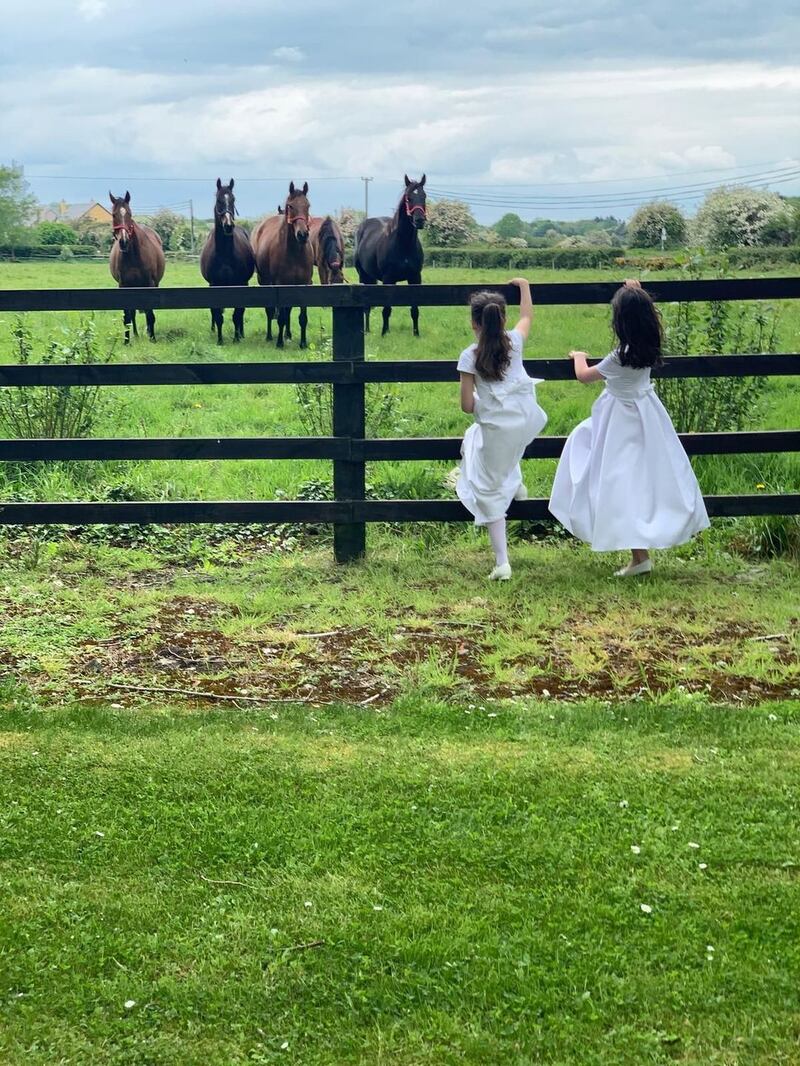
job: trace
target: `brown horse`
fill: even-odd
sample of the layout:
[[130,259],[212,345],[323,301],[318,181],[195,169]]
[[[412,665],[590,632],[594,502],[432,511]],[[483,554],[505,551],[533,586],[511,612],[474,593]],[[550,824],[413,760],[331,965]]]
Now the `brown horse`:
[[343,272],[345,253],[343,237],[339,225],[328,215],[324,218],[311,218],[310,223],[310,238],[315,262],[318,272],[320,284],[324,285],[345,283]]
[[[235,225],[236,206],[233,192],[234,178],[226,187],[218,177],[214,213],[214,226],[208,236],[201,253],[200,268],[203,278],[212,286],[246,286],[254,273],[255,265],[249,237],[245,229]],[[244,338],[244,308],[238,307],[233,309],[234,343]],[[218,345],[222,344],[223,309],[215,308],[211,310],[212,330],[216,328]]]
[[[110,271],[120,288],[135,287],[158,287],[165,270],[165,258],[160,237],[152,228],[134,222],[130,208],[130,193],[126,190],[125,197],[118,198],[109,192],[112,209],[112,223],[114,239],[109,258]],[[136,325],[136,309],[123,311],[124,343],[129,344],[132,324],[134,336],[138,336]],[[145,311],[148,337],[155,342],[155,316],[152,310]]]
[[[258,281],[262,285],[312,284],[314,259],[309,237],[310,204],[307,198],[308,182],[299,191],[292,181],[282,213],[262,220],[253,231],[251,241],[255,258]],[[290,322],[291,308],[281,308],[278,314],[278,348],[284,347],[284,337],[291,339]],[[300,348],[306,348],[307,310],[302,307],[299,316],[301,333]],[[275,315],[275,308],[266,308],[267,320],[267,341],[272,340],[272,320]]]

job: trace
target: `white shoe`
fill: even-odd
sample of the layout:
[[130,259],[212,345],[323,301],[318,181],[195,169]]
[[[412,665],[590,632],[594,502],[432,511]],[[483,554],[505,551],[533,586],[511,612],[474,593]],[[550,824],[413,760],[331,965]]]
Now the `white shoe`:
[[509,563],[505,563],[494,568],[490,574],[488,580],[493,581],[509,581],[512,575],[512,570]]
[[653,564],[651,559],[647,559],[638,564],[631,564],[615,572],[614,576],[619,577],[632,577],[647,574],[652,572]]
[[527,488],[522,482],[514,494],[513,499],[517,501],[524,501],[529,498],[529,494]]

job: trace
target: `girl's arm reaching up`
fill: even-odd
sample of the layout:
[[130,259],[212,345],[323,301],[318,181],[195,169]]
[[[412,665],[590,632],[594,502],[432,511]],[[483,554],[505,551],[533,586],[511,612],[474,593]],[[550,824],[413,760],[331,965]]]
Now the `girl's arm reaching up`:
[[580,351],[571,351],[568,356],[573,359],[576,378],[583,383],[591,383],[605,380],[599,372],[596,367],[589,367],[587,363],[588,354]]
[[460,372],[460,394],[461,408],[464,413],[473,413],[474,409],[475,391],[475,374]]
[[512,278],[509,283],[518,287],[520,291],[520,316],[515,328],[520,334],[524,340],[527,340],[531,326],[533,310],[531,291],[530,286],[527,280],[523,278]]

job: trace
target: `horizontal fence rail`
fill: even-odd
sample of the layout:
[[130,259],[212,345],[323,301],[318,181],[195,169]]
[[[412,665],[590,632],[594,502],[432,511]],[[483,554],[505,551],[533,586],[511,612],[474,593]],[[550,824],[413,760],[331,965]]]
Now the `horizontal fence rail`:
[[[0,503],[0,526],[177,523],[332,523],[336,558],[342,562],[364,555],[366,522],[464,522],[472,518],[457,500],[366,500],[365,463],[378,461],[457,460],[461,438],[370,439],[365,433],[365,385],[378,382],[429,383],[458,381],[455,360],[365,360],[363,310],[380,306],[463,307],[472,293],[488,287],[503,292],[509,303],[519,302],[516,287],[491,285],[364,286],[304,286],[160,289],[18,290],[0,292],[0,312],[53,311],[177,310],[222,307],[333,307],[333,361],[92,364],[79,366],[33,364],[0,366],[0,388],[253,385],[319,383],[333,386],[333,436],[325,437],[74,439],[0,439],[0,462],[111,460],[238,460],[317,459],[333,461],[334,499],[330,501],[184,501]],[[647,288],[659,302],[800,299],[800,277],[728,280],[647,282]],[[800,375],[800,354],[693,355],[671,358],[653,375],[665,378],[702,378]],[[690,456],[800,452],[800,430],[767,430],[750,432],[681,434],[681,442]],[[708,513],[714,517],[800,513],[800,493],[705,496]],[[620,282],[536,284],[533,297],[536,305],[585,305],[609,302]],[[573,380],[572,362],[563,358],[525,361],[529,375],[549,381]],[[511,503],[509,518],[552,522],[545,498]],[[561,453],[566,437],[537,438],[526,450],[525,459],[556,459]]]
[[[454,360],[409,360],[263,363],[143,363],[76,365],[0,365],[0,386],[113,386],[326,383],[336,384],[454,382],[459,376]],[[772,376],[800,375],[800,356],[792,354],[737,354],[724,356],[710,355],[671,357],[653,375],[664,378]],[[526,370],[532,376],[549,380],[575,380],[571,359],[524,360]]]
[[[0,439],[0,461],[17,462],[40,461],[127,460],[234,460],[244,459],[275,460],[298,459],[341,460],[360,462],[431,460],[452,460],[460,458],[461,438],[373,438],[357,439],[346,437],[260,437],[206,438],[176,438]],[[688,455],[800,452],[800,431],[765,431],[678,434]],[[526,448],[524,459],[559,458],[566,440],[565,436],[544,436],[536,439]]]
[[[510,304],[519,303],[519,290],[514,286],[489,283],[485,284],[426,285],[240,286],[165,288],[36,289],[0,291],[0,312],[26,311],[175,310],[238,307],[300,307],[365,308],[385,306],[464,306],[472,293],[488,288],[503,293]],[[692,281],[646,281],[647,289],[658,302],[800,299],[800,277],[754,279],[716,279]],[[543,306],[583,305],[609,303],[621,281],[536,283],[533,290],[535,304]]]

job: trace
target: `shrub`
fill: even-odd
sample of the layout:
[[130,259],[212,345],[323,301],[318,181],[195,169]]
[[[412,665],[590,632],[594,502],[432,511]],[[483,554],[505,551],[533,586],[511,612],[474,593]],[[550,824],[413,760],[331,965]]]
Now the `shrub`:
[[430,242],[442,247],[458,246],[470,241],[475,234],[477,226],[470,209],[466,204],[455,200],[440,200],[428,204],[426,232]]
[[[774,308],[760,304],[735,304],[725,301],[716,301],[708,304],[681,303],[667,310],[665,317],[665,349],[671,355],[746,353],[766,353],[776,350],[777,313]],[[679,432],[721,432],[742,430],[756,419],[759,405],[767,382],[765,377],[724,377],[720,378],[655,379],[655,387]]]
[[[5,436],[22,439],[41,438],[74,438],[91,436],[100,408],[100,388],[95,386],[19,386],[0,389],[0,430]],[[113,346],[103,358],[99,356],[93,318],[88,318],[73,328],[64,328],[60,338],[49,340],[40,360],[45,365],[87,365],[111,360]],[[18,316],[12,328],[15,362],[24,366],[35,362],[32,336],[23,316]]]
[[355,240],[355,235],[358,227],[365,216],[363,212],[351,207],[343,207],[336,216],[336,220],[342,233],[345,244],[352,248]]
[[76,245],[78,241],[78,235],[72,227],[65,223],[53,221],[39,223],[34,232],[41,245],[62,247],[66,245]]
[[721,249],[731,246],[758,246],[772,240],[780,244],[788,243],[792,232],[793,220],[790,206],[777,194],[769,191],[740,187],[730,188],[722,187],[709,193],[698,210],[693,226],[695,242],[713,249]]
[[65,245],[61,247],[58,258],[63,261],[69,261],[75,258],[74,253],[72,249],[69,245]]
[[658,201],[640,206],[629,221],[627,228],[627,242],[629,246],[643,248],[657,248],[661,246],[661,235],[662,227],[666,232],[666,243],[672,247],[683,244],[686,238],[687,227],[684,217],[678,208],[671,203]]

